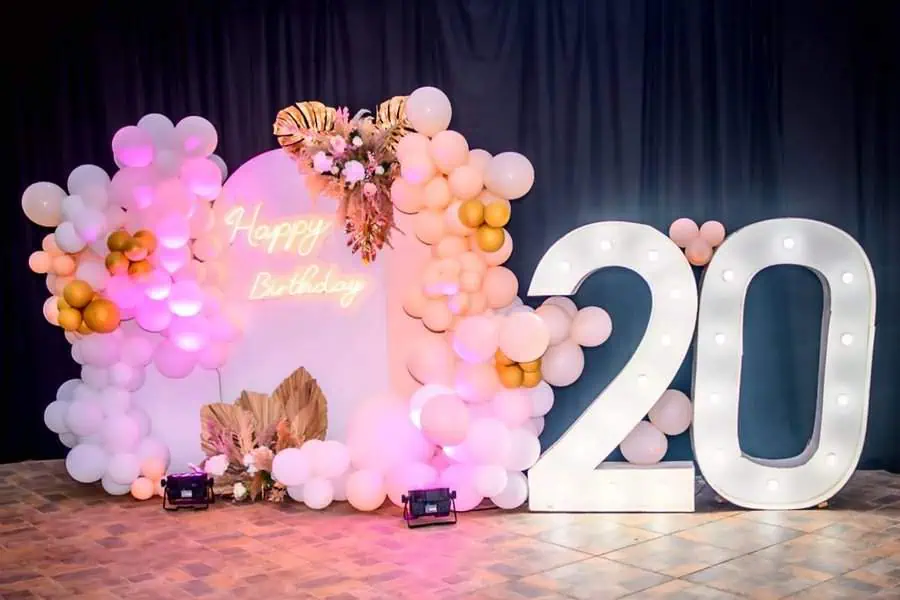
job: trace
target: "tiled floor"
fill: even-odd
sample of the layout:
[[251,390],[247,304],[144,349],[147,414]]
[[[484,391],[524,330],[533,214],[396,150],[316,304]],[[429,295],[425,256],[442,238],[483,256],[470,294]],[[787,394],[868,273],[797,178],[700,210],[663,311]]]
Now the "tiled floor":
[[394,508],[361,515],[340,504],[318,514],[294,503],[245,505],[218,504],[207,512],[167,514],[156,501],[143,503],[107,496],[96,486],[82,486],[69,481],[60,462],[0,465],[0,595],[4,598],[120,598],[129,600],[178,598],[451,599],[662,599],[794,598],[815,600],[900,597],[900,476],[871,472],[857,474],[827,509],[793,512],[746,512],[715,502],[708,490],[701,492],[697,514],[578,515],[481,512],[463,515],[458,526],[407,531]]

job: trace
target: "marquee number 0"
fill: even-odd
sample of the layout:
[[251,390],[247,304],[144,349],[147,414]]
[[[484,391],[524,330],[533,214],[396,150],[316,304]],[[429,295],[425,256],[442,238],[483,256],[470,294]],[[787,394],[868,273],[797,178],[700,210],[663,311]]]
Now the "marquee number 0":
[[[642,418],[673,379],[690,345],[694,324],[698,323],[693,390],[694,406],[692,437],[696,460],[709,486],[738,507],[761,509],[798,509],[812,507],[836,494],[856,469],[865,437],[875,322],[875,282],[870,263],[861,246],[842,230],[820,222],[802,219],[775,219],[747,226],[727,238],[705,271],[697,316],[697,292],[689,264],[673,242],[653,228],[635,223],[601,222],[578,228],[557,241],[539,261],[528,295],[573,295],[587,276],[604,267],[621,265],[643,277],[651,289],[652,309],[645,335],[627,365],[529,472],[529,505],[532,510],[555,512],[649,511],[693,511],[693,463],[662,463],[650,467],[611,462],[598,466]],[[752,278],[764,268],[784,264],[802,265],[819,275],[824,295],[817,409],[812,439],[800,456],[768,461],[742,454],[737,434],[744,303]]]

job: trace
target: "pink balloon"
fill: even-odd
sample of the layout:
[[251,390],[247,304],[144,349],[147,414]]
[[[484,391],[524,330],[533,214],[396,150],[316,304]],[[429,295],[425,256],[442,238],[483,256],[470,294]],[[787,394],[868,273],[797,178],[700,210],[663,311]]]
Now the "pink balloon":
[[136,308],[136,320],[138,325],[146,331],[153,332],[160,332],[167,328],[171,322],[173,317],[165,301],[145,300]]
[[510,452],[504,464],[507,469],[511,471],[522,471],[527,469],[534,465],[540,456],[541,450],[540,442],[535,434],[531,431],[525,428],[515,428],[510,431],[510,437],[511,443]]
[[[557,387],[563,387],[573,384],[580,376],[584,367],[584,355],[580,346],[574,340],[567,340],[557,345],[550,347],[542,357],[541,372],[544,379],[548,384]],[[516,313],[520,314],[532,314],[530,313]]]
[[640,421],[637,425],[620,444],[620,449],[625,459],[633,464],[650,465],[658,463],[664,456],[667,450],[667,437],[648,421]]
[[438,243],[444,235],[444,224],[443,213],[438,212],[431,210],[424,210],[415,215],[414,220],[414,232],[417,238],[424,243],[430,245]]
[[453,333],[453,349],[460,358],[469,363],[480,363],[489,360],[496,352],[499,342],[499,322],[494,318],[482,316],[471,316],[461,320]]
[[501,465],[478,465],[473,470],[473,474],[475,489],[478,493],[486,497],[493,496],[503,491],[506,487],[508,483],[508,472]]
[[411,421],[407,403],[401,398],[386,397],[370,400],[354,411],[347,429],[347,443],[353,465],[358,468],[367,469],[375,469],[386,472],[398,465],[416,461],[425,462],[433,453],[433,447]]
[[509,428],[496,418],[479,418],[472,421],[467,437],[464,443],[468,457],[476,464],[503,464],[508,458],[511,448],[512,442]]
[[174,315],[185,317],[189,317],[199,314],[203,306],[203,292],[199,285],[194,281],[187,279],[173,283],[171,287],[167,300],[169,308]]
[[424,198],[426,208],[437,211],[441,211],[447,207],[451,201],[451,193],[449,185],[446,178],[439,175],[427,182],[424,186]]
[[467,163],[469,151],[468,144],[464,136],[455,131],[450,130],[446,130],[438,133],[430,140],[430,155],[435,164],[442,173],[450,173],[455,169]]
[[427,301],[423,312],[422,321],[426,328],[434,332],[439,333],[447,330],[451,325],[453,320],[453,316],[447,304],[447,301],[443,299],[433,299]]
[[34,273],[43,274],[47,273],[51,268],[53,260],[48,253],[42,251],[38,251],[31,254],[28,261],[29,267]]
[[477,507],[483,500],[483,496],[479,494],[476,488],[473,468],[468,465],[462,464],[452,464],[441,473],[439,478],[439,482],[442,487],[446,487],[456,492],[456,497],[455,504],[457,511],[463,512],[471,510]]
[[404,213],[411,214],[415,214],[424,207],[424,192],[422,186],[418,185],[414,185],[401,178],[396,178],[391,186],[391,199],[396,209]]
[[114,155],[121,164],[127,167],[146,167],[153,161],[154,153],[153,140],[149,133],[135,126],[127,126],[117,131],[112,140],[112,147]]
[[480,272],[470,271],[464,271],[460,277],[460,287],[463,292],[471,293],[480,291],[482,286],[483,277]]
[[486,270],[487,267],[483,257],[472,251],[461,254],[458,258],[462,271],[471,271],[483,274]]
[[463,362],[458,365],[455,377],[455,388],[460,397],[470,403],[481,403],[489,401],[500,387],[500,382],[492,365],[487,363],[475,364]]
[[142,290],[126,275],[118,275],[108,278],[105,292],[107,297],[122,309],[131,309],[137,307],[142,303],[143,297]]
[[434,248],[435,256],[442,258],[448,258],[455,257],[467,251],[469,249],[465,238],[450,235],[442,238]]
[[428,155],[415,154],[407,157],[401,161],[401,176],[409,183],[415,185],[422,185],[428,182],[435,176],[437,170],[435,165]]
[[170,248],[160,247],[151,255],[150,259],[152,263],[159,266],[170,273],[174,273],[181,269],[191,261],[191,250],[186,245],[178,248]]
[[526,423],[531,416],[532,407],[530,397],[521,389],[503,389],[496,393],[491,403],[494,413],[498,419],[511,428],[519,427]]
[[684,248],[693,240],[699,237],[700,233],[697,224],[692,220],[688,218],[679,218],[672,223],[669,230],[669,236],[679,247]]
[[444,395],[431,398],[424,404],[421,414],[421,421],[422,431],[430,441],[442,446],[450,446],[461,443],[465,439],[469,424],[469,414],[465,403],[455,395]]
[[726,233],[725,228],[719,221],[706,221],[699,229],[700,236],[712,247],[717,247],[724,241]]
[[482,251],[479,247],[477,251],[484,259],[488,266],[499,266],[506,262],[511,256],[513,249],[513,243],[512,238],[504,228],[504,242],[500,249],[490,253]]
[[544,322],[550,334],[549,345],[556,345],[567,339],[568,339],[572,321],[564,309],[551,304],[544,304],[534,311]]
[[203,199],[212,200],[218,196],[222,188],[222,173],[217,164],[206,158],[189,158],[180,167],[180,178],[194,194]]
[[409,288],[403,302],[403,309],[406,314],[414,318],[422,318],[427,304],[428,300],[423,293],[420,285],[416,284]]
[[455,364],[455,358],[453,352],[444,336],[426,333],[414,346],[407,359],[407,367],[410,374],[419,382],[425,384],[451,384],[453,380]]
[[500,328],[499,348],[509,359],[518,362],[529,362],[540,358],[548,349],[550,337],[550,333],[544,321],[533,312],[517,312],[503,317]]
[[196,352],[204,348],[209,342],[209,325],[205,318],[198,316],[191,317],[175,317],[169,326],[167,332],[169,340],[179,348],[188,352]]
[[518,281],[514,273],[506,267],[498,266],[488,268],[484,276],[482,288],[490,308],[501,308],[507,306],[516,296],[518,292]]
[[[177,178],[170,178],[159,183],[155,190],[155,200],[151,210],[160,214],[167,213],[173,213],[185,219],[192,219],[197,203],[195,195],[185,182]],[[206,160],[207,159],[191,159],[186,165],[193,165],[185,175],[190,175],[196,178],[203,177],[203,169],[211,165],[217,169],[215,165]],[[209,172],[204,175],[209,178]],[[204,167],[203,162],[209,163]],[[220,191],[221,186],[216,184]],[[216,177],[220,176],[217,171]],[[183,245],[179,243],[176,247]]]
[[712,259],[713,250],[712,246],[704,239],[698,237],[689,243],[685,250],[685,254],[689,262],[695,266],[705,266]]
[[413,156],[422,155],[428,156],[430,153],[430,141],[428,137],[419,133],[413,132],[404,136],[397,145],[396,154],[397,159],[402,162]]
[[602,308],[594,306],[587,306],[577,312],[572,322],[570,333],[571,340],[582,346],[593,347],[603,344],[610,336],[612,332],[612,324],[610,315]]
[[174,249],[180,248],[186,244],[190,237],[190,230],[189,223],[186,217],[176,213],[169,213],[156,222],[154,229],[161,245],[167,248]]
[[438,482],[438,472],[433,466],[420,462],[399,465],[391,470],[386,479],[386,486],[389,499],[397,506],[403,507],[402,497],[412,490],[419,490],[428,489]]
[[666,435],[678,435],[685,432],[690,425],[692,418],[692,407],[689,397],[679,390],[670,389],[665,391],[650,411],[648,415],[651,423]]
[[170,378],[177,379],[186,377],[192,372],[196,362],[196,358],[194,354],[181,349],[169,340],[164,340],[155,348],[153,359],[155,365],[160,374]]
[[469,152],[468,165],[476,169],[483,174],[491,160],[492,156],[490,153],[482,149],[474,149]]
[[472,166],[464,165],[453,170],[449,177],[449,188],[453,196],[461,200],[468,200],[476,197],[482,191],[484,183],[482,174],[479,170]]

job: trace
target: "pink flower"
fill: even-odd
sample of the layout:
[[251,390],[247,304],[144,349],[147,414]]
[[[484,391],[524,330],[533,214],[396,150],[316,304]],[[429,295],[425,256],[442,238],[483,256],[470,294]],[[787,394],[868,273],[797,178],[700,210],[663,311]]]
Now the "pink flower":
[[313,167],[316,172],[321,173],[325,173],[330,171],[333,165],[333,158],[321,150],[313,156]]
[[351,160],[344,165],[343,172],[343,176],[347,183],[351,185],[363,180],[365,177],[365,169],[361,162]]
[[330,143],[331,147],[336,154],[340,155],[345,151],[346,147],[346,141],[343,137],[339,136],[331,136]]
[[377,192],[377,187],[374,183],[368,182],[363,186],[363,192],[366,197],[373,197]]

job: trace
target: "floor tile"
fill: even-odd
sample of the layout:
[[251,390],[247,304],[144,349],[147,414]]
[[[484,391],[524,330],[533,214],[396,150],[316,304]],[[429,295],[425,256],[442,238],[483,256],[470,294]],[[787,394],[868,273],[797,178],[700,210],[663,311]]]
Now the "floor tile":
[[608,559],[675,577],[681,577],[740,556],[740,552],[696,542],[670,535],[645,542],[604,555]]
[[751,555],[737,558],[691,575],[685,578],[692,582],[723,590],[734,594],[743,595],[762,600],[781,598],[801,591],[831,578],[830,574],[793,565],[781,563]]
[[581,600],[612,599],[622,597],[660,584],[670,579],[666,576],[612,561],[601,557],[597,557],[561,567],[536,575],[525,578],[523,582],[535,587]]

